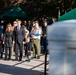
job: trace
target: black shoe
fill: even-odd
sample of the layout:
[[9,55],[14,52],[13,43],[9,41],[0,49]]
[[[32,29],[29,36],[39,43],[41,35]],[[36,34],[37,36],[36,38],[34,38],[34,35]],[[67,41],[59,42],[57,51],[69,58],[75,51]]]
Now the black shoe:
[[8,58],[8,60],[11,60],[11,58]]
[[4,58],[4,60],[7,60],[7,58]]
[[40,56],[37,56],[37,59],[40,59]]
[[19,61],[22,61],[22,58],[20,58]]
[[18,58],[15,58],[15,61],[18,61]]
[[32,56],[34,57],[30,57],[32,58],[36,58],[36,56]]
[[30,59],[28,59],[27,62],[30,62]]
[[0,59],[3,59],[3,57],[0,57]]
[[0,58],[2,59],[3,57],[2,55]]

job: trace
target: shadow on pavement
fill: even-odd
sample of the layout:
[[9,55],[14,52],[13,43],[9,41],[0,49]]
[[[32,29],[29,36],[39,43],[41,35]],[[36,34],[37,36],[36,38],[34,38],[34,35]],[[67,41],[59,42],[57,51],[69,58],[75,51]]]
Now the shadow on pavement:
[[37,71],[29,69],[20,68],[18,67],[12,66],[1,64],[0,65],[0,73],[2,73],[2,75],[7,75],[5,74],[10,75],[43,75],[45,73]]

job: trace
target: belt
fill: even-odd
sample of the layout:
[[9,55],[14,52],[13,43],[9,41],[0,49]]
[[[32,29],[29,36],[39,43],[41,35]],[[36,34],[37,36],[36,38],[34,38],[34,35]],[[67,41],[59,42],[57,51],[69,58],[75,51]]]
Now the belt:
[[33,40],[40,40],[38,38],[34,39],[33,37]]

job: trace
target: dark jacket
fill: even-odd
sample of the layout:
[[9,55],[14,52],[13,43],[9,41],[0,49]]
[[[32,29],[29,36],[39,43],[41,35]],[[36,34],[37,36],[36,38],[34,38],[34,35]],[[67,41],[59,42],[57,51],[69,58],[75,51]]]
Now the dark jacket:
[[24,26],[21,26],[19,31],[18,32],[17,27],[15,27],[14,32],[14,41],[17,42],[22,43],[25,37],[25,31],[23,27]]
[[45,35],[47,30],[47,26],[44,26],[43,24],[42,29],[43,35]]
[[12,47],[13,37],[13,31],[9,32],[6,31],[4,34],[3,43],[4,41],[4,46],[7,47]]
[[24,44],[25,53],[25,57],[26,55],[30,56],[31,54],[32,45],[31,42],[26,42],[28,43]]

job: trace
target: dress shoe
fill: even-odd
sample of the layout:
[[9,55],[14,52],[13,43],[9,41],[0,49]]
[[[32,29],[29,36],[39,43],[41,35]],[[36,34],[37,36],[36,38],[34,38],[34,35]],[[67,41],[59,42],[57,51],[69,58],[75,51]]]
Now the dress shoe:
[[30,62],[30,59],[28,59],[27,62]]
[[7,58],[4,58],[4,60],[7,60]]
[[11,58],[8,58],[8,60],[11,60]]
[[37,56],[37,59],[40,59],[40,56]]
[[17,57],[16,59],[15,57],[15,61],[18,61]]
[[3,59],[3,57],[0,57],[0,59]]
[[21,57],[19,60],[20,61],[22,61]]
[[37,57],[35,56],[31,57],[32,59]]

